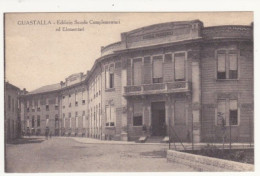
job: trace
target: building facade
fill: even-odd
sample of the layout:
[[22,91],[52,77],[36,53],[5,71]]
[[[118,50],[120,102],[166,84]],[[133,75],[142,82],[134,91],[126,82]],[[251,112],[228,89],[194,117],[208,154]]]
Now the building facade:
[[20,89],[17,87],[7,82],[5,82],[5,91],[4,98],[5,106],[4,110],[5,116],[4,122],[5,126],[5,141],[9,142],[16,138],[20,137],[21,128],[20,127],[20,122],[21,122],[19,110],[19,101]]
[[[152,25],[121,34],[121,41],[109,45],[101,48],[101,57],[97,59],[91,70],[84,75],[83,73],[71,75],[54,90],[44,90],[47,97],[58,97],[54,104],[59,107],[57,111],[51,111],[51,117],[58,117],[58,124],[57,135],[85,136],[102,139],[113,140],[136,140],[142,136],[170,136],[174,141],[196,142],[223,141],[223,135],[235,142],[244,142],[253,141],[253,131],[254,123],[253,108],[254,104],[253,87],[253,26],[224,26],[204,27],[202,21],[196,20],[194,21],[174,22]],[[29,93],[21,96],[21,103],[25,105],[29,97],[36,97],[43,93],[41,88],[33,94]],[[34,115],[21,114],[23,118]],[[52,127],[56,129],[55,120]]]

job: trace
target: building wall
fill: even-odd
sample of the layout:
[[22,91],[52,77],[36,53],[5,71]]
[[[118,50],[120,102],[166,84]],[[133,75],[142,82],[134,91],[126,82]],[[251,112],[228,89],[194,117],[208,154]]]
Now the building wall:
[[[57,128],[59,124],[59,94],[56,92],[49,92],[51,93],[39,94],[31,95],[20,98],[21,104],[22,129],[24,134],[37,135],[44,135],[48,127],[53,136],[54,135],[59,135]],[[55,118],[56,120],[56,128],[55,125]]]
[[[122,107],[122,88],[121,84],[122,84],[121,80],[122,70],[122,63],[121,58],[117,57],[113,57],[115,58],[110,58],[102,62],[102,114],[103,124],[102,122],[103,139],[106,139],[111,140],[109,139],[119,140],[121,139],[122,115],[123,108]],[[113,74],[114,79],[113,84],[114,84],[112,88],[106,86],[106,80],[109,76],[106,76],[106,71],[109,70],[109,66],[112,69],[111,74]],[[110,114],[111,118],[111,122],[115,124],[111,124],[108,119],[109,114]],[[110,109],[110,113],[105,111]]]
[[92,75],[91,76],[87,85],[88,89],[88,98],[89,96],[88,105],[88,112],[89,116],[88,121],[88,129],[89,127],[88,135],[89,137],[98,138],[100,139],[102,136],[102,128],[101,130],[102,124],[102,115],[101,109],[102,111],[101,96],[101,85],[102,81],[101,76],[101,68],[97,66],[96,70],[94,70]]
[[82,84],[78,85],[67,88],[61,91],[60,95],[61,99],[60,106],[60,116],[61,126],[60,124],[61,131],[61,135],[80,136],[88,135],[88,92],[86,84]]
[[[216,125],[217,100],[221,98],[228,99],[232,99],[234,98],[238,100],[238,125],[231,126],[231,140],[235,142],[246,141],[253,140],[253,75],[253,52],[252,43],[242,42],[217,42],[219,43],[211,42],[213,43],[208,43],[203,46],[201,58],[201,69],[202,77],[201,75],[202,93],[202,141],[222,141],[222,137],[223,131],[222,127]],[[216,75],[217,71],[217,66],[216,51],[220,49],[236,50],[239,52],[238,57],[238,80],[221,80],[217,79]],[[227,138],[229,138],[230,126],[226,126],[226,130]]]
[[8,83],[5,83],[5,97],[4,95],[5,103],[5,139],[8,141],[10,141],[20,136],[20,119],[19,114],[18,103],[19,89]]

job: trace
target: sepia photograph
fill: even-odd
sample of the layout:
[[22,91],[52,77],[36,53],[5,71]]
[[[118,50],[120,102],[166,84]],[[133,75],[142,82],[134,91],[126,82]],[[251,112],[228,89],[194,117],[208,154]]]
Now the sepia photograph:
[[212,12],[207,12],[94,12],[19,12],[4,12],[4,161],[5,173],[127,172],[255,172],[254,128],[254,11],[240,11]]

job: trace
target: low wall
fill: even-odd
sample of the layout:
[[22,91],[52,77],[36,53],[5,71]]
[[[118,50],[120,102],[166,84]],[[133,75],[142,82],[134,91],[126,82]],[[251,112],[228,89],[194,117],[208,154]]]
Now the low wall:
[[189,166],[200,171],[249,171],[254,171],[254,165],[241,163],[232,161],[215,158],[198,155],[187,153],[172,150],[168,150],[167,153],[167,161],[179,163],[184,165]]

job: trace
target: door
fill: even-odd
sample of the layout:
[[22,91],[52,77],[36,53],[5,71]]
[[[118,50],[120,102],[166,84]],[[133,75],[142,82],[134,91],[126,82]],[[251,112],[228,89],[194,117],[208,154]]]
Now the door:
[[152,105],[152,135],[155,136],[164,136],[166,135],[166,131],[165,116],[165,102],[153,102]]

